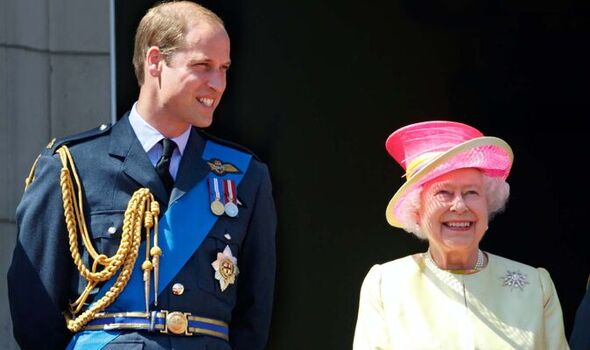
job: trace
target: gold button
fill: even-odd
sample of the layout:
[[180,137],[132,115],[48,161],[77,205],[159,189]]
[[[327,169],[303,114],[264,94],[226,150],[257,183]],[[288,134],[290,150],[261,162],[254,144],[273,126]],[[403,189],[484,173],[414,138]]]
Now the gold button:
[[171,332],[175,334],[183,334],[187,331],[188,325],[188,319],[183,313],[175,311],[177,312],[172,312],[167,315],[166,319],[166,323],[167,329]]
[[175,295],[182,295],[184,291],[184,287],[183,285],[179,283],[175,283],[172,287],[172,293]]

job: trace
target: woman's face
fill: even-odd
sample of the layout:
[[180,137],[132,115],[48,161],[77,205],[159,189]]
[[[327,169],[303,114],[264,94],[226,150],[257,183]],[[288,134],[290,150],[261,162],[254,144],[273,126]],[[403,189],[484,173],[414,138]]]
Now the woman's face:
[[469,254],[479,247],[479,243],[488,227],[488,213],[486,193],[483,186],[483,176],[479,170],[471,168],[456,170],[441,176],[424,185],[421,197],[421,208],[419,214],[420,225],[427,236],[430,246],[441,252],[447,252]]

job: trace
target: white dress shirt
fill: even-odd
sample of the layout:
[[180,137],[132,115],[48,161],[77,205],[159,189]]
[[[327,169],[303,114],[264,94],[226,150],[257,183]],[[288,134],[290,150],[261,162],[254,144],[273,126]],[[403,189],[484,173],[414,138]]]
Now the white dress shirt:
[[[137,101],[132,108],[129,117],[129,121],[133,130],[147,154],[151,162],[154,167],[161,156],[163,151],[163,146],[158,142],[165,138],[159,131],[145,121],[137,111]],[[178,147],[173,151],[169,170],[173,178],[175,179],[178,171],[179,163],[189,138],[191,127],[189,126],[182,134],[172,139]]]

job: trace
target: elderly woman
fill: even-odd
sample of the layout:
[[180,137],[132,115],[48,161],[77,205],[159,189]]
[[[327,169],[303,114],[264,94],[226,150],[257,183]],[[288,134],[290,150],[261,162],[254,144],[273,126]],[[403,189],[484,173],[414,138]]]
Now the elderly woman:
[[412,255],[372,267],[363,282],[353,348],[357,350],[367,349],[567,349],[560,303],[549,273],[544,268],[536,268],[479,250],[479,244],[488,228],[489,218],[503,209],[509,195],[509,186],[506,182],[513,160],[511,148],[501,139],[485,136],[478,130],[465,124],[446,121],[429,121],[410,125],[396,131],[386,141],[387,152],[406,170],[406,181],[392,198],[386,210],[387,221],[393,226],[401,228],[429,242],[427,252]]

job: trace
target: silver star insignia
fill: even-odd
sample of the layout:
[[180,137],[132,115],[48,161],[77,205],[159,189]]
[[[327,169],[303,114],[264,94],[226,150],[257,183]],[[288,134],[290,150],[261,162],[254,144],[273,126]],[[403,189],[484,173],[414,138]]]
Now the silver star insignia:
[[530,283],[527,280],[527,276],[519,271],[510,271],[508,270],[505,276],[504,276],[500,278],[503,282],[503,286],[506,286],[511,288],[512,289],[519,288],[521,291],[525,285]]

